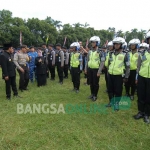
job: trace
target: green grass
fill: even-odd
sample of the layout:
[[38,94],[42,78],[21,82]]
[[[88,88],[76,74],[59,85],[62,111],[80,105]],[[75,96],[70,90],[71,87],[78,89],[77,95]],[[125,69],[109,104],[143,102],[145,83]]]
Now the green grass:
[[[82,76],[81,81],[81,88],[78,94],[70,92],[72,88],[72,84],[70,79],[64,80],[63,86],[59,85],[57,77],[54,82],[48,80],[48,85],[40,88],[36,87],[36,83],[28,85],[30,90],[19,94],[24,99],[13,99],[10,101],[5,100],[5,85],[3,80],[0,80],[0,150],[146,150],[150,149],[150,127],[141,120],[137,121],[133,120],[132,116],[137,112],[137,105],[136,100],[133,101],[130,110],[120,110],[119,112],[115,112],[110,109],[108,109],[106,114],[81,114],[83,113],[65,114],[62,113],[58,114],[37,114],[39,113],[31,114],[17,114],[17,104],[21,103],[25,105],[28,104],[45,104],[45,103],[49,104],[56,103],[57,105],[61,104],[65,105],[69,103],[74,105],[77,104],[87,104],[88,106],[93,103],[86,98],[89,96],[90,92],[89,86],[82,85],[85,81],[85,80]],[[100,88],[98,96],[98,100],[94,103],[99,104],[106,104],[108,101],[108,96],[104,92],[105,88],[105,84],[104,75],[102,75],[100,81]],[[18,76],[17,78],[17,85],[18,83]]]

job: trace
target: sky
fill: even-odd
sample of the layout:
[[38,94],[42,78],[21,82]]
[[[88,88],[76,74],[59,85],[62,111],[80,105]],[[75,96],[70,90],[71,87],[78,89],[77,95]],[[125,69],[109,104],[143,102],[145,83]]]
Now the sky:
[[114,27],[117,29],[115,30],[129,31],[134,28],[136,28],[139,30],[143,29],[144,30],[149,30],[150,28],[150,22],[149,18],[150,10],[150,0],[0,0],[0,10],[5,9],[5,10],[9,10],[13,13],[13,17],[19,17],[24,19],[33,18],[45,19],[48,16],[52,17],[55,21],[56,20],[62,21],[62,25],[68,23],[73,24],[79,22],[82,24],[89,23],[91,28],[92,27],[97,30],[106,29],[110,27]]

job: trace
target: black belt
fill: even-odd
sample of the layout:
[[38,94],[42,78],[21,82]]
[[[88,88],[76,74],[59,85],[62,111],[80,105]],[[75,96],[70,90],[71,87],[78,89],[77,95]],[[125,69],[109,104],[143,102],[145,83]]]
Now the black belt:
[[21,66],[25,66],[26,68],[27,64],[18,64]]

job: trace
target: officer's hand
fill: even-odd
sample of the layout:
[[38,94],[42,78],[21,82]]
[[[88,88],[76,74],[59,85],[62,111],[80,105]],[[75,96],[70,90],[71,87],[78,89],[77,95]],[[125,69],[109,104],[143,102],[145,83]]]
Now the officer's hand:
[[97,73],[97,77],[101,76],[100,75],[100,73]]
[[126,78],[124,78],[123,81],[125,83],[129,80]]
[[65,66],[60,66],[63,68]]
[[7,75],[5,78],[6,81],[10,79],[9,78]]
[[24,73],[24,69],[20,68],[20,70],[23,74]]
[[138,84],[138,80],[135,80],[135,84]]
[[87,74],[87,71],[85,69],[84,73]]

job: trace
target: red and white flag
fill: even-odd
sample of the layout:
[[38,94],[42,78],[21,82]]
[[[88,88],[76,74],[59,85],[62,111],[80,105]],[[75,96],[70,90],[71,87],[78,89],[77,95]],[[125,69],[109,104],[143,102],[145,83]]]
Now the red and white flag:
[[108,39],[104,45],[106,47],[108,44]]
[[65,37],[63,46],[65,46],[67,37]]
[[20,30],[20,45],[22,45],[22,32]]

